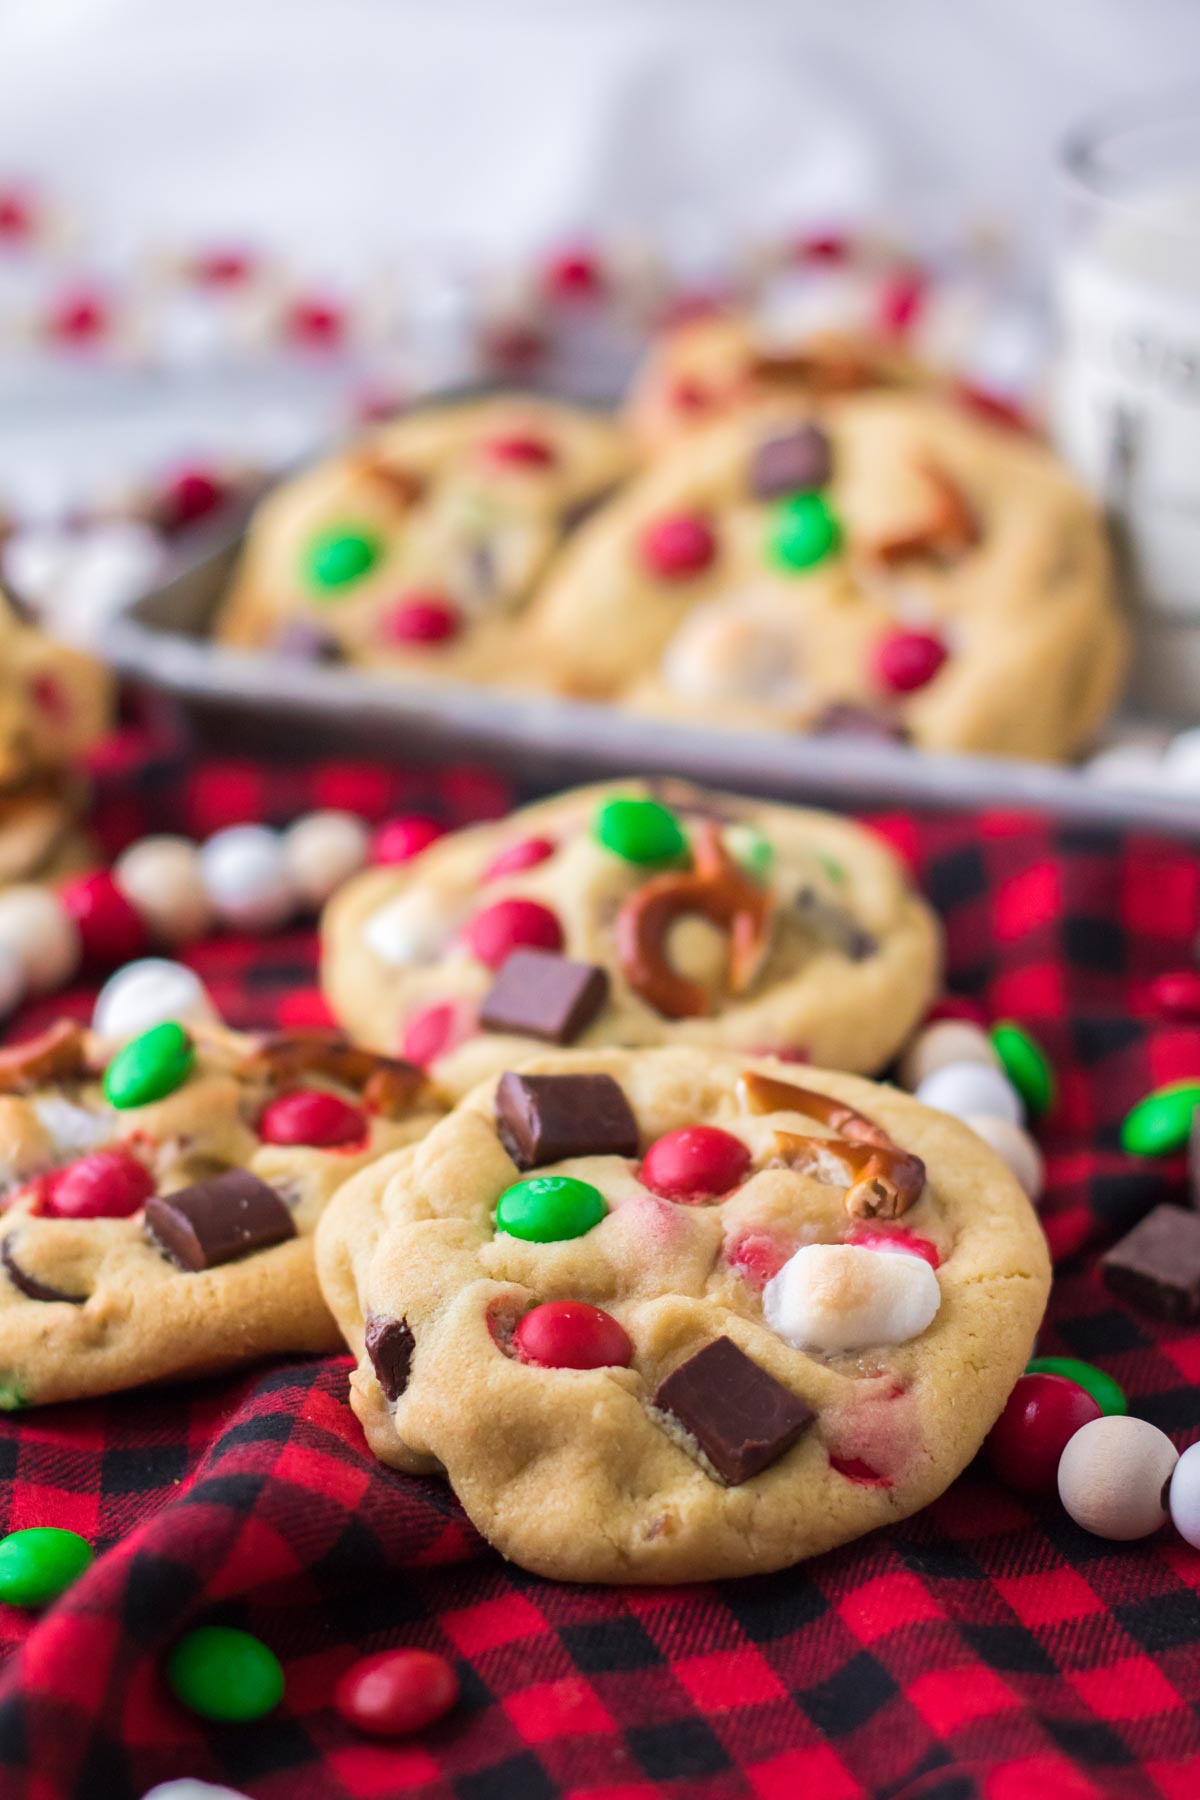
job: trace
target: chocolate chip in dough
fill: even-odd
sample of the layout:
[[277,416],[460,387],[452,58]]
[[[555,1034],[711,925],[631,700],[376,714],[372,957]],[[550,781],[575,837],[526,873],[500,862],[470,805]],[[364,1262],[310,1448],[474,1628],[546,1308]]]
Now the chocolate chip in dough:
[[757,446],[752,459],[750,482],[752,494],[757,499],[766,500],[819,489],[828,484],[832,471],[831,447],[827,436],[819,426],[809,423],[789,432],[769,438]]
[[162,1251],[181,1268],[191,1273],[211,1268],[273,1246],[297,1235],[292,1215],[275,1190],[249,1171],[235,1169],[167,1195],[153,1198],[146,1204],[145,1219],[147,1230]]
[[11,1234],[0,1244],[0,1261],[10,1281],[26,1297],[40,1302],[85,1305],[88,1295],[74,1295],[43,1282],[23,1268],[15,1254]]
[[593,1021],[607,1000],[610,985],[607,971],[600,966],[573,960],[549,951],[527,949],[513,951],[504,962],[484,1000],[480,1013],[480,1024],[488,1030],[526,1035],[561,1045],[573,1043]]
[[654,1397],[654,1408],[676,1420],[693,1439],[716,1474],[728,1485],[740,1485],[777,1461],[796,1441],[815,1416],[814,1410],[740,1349],[731,1338],[718,1337],[674,1370],[660,1385]]
[[498,1137],[519,1169],[524,1170],[584,1155],[636,1156],[638,1149],[637,1123],[621,1086],[608,1074],[520,1075],[509,1071],[501,1079],[496,1092],[495,1108]]
[[389,1402],[394,1402],[402,1395],[408,1384],[415,1345],[414,1336],[406,1320],[369,1315],[365,1323],[365,1348],[383,1392]]

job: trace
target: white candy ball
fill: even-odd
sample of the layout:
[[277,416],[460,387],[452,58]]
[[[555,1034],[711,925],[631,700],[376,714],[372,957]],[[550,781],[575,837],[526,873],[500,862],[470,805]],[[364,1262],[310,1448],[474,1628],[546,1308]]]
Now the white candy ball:
[[921,1082],[914,1095],[921,1103],[961,1119],[974,1115],[997,1117],[1018,1125],[1023,1123],[1024,1112],[1023,1103],[1013,1087],[999,1070],[974,1062],[955,1062],[939,1068]]
[[1177,1531],[1193,1547],[1200,1548],[1200,1443],[1195,1443],[1181,1455],[1172,1474],[1169,1495],[1170,1516]]
[[884,1252],[847,1244],[812,1244],[799,1249],[767,1284],[762,1294],[765,1322],[794,1348],[828,1352],[851,1351],[907,1341],[923,1332],[936,1316],[940,1303],[940,1289],[934,1269],[922,1258],[906,1252]]
[[171,1020],[186,1024],[218,1021],[218,1013],[200,978],[190,969],[177,962],[160,958],[145,958],[126,965],[114,973],[99,991],[93,1015],[93,1028],[99,1037],[114,1045],[124,1044],[156,1025]]
[[7,1019],[17,1008],[24,996],[26,989],[26,980],[21,960],[15,949],[0,943],[0,1020]]
[[1148,1422],[1134,1417],[1113,1415],[1091,1421],[1070,1438],[1059,1461],[1058,1486],[1061,1503],[1079,1526],[1100,1537],[1125,1541],[1144,1537],[1159,1529],[1168,1516],[1164,1493],[1178,1460],[1178,1453],[1167,1435]]
[[401,967],[434,962],[442,955],[452,931],[452,923],[447,917],[445,905],[427,890],[414,889],[397,897],[370,916],[363,929],[363,937],[370,950],[384,962],[392,966]]
[[963,1121],[995,1151],[1007,1165],[1032,1203],[1037,1204],[1043,1196],[1045,1184],[1044,1160],[1038,1146],[1024,1130],[1007,1119],[991,1116],[971,1114]]
[[222,922],[235,928],[254,932],[271,930],[288,921],[296,905],[296,893],[287,868],[280,836],[263,825],[242,825],[219,831],[199,850],[203,882]]
[[1200,728],[1193,728],[1177,734],[1166,747],[1162,761],[1162,772],[1166,782],[1200,796]]
[[286,865],[297,892],[306,904],[314,908],[321,907],[342,884],[366,864],[371,835],[364,822],[349,812],[331,810],[311,814],[298,820],[284,833],[283,848]]
[[155,936],[167,944],[187,943],[204,935],[213,921],[213,906],[204,885],[198,848],[186,838],[168,835],[148,837],[124,851],[113,866],[113,879]]
[[27,988],[34,993],[49,992],[64,987],[79,968],[83,949],[78,928],[52,890],[31,884],[12,887],[0,894],[0,946],[18,959]]
[[975,1063],[994,1068],[1000,1068],[999,1059],[988,1034],[979,1027],[968,1022],[948,1019],[936,1021],[919,1032],[905,1051],[898,1068],[899,1083],[911,1093],[940,1068],[955,1063]]
[[228,1787],[216,1785],[194,1778],[181,1778],[156,1785],[143,1796],[141,1800],[248,1800],[245,1795]]

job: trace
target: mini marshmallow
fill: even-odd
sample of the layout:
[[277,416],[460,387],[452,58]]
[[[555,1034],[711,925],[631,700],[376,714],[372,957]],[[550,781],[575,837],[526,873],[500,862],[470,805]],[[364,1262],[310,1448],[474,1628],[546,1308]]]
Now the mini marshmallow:
[[447,916],[444,902],[426,891],[415,889],[401,895],[372,915],[363,927],[363,937],[369,949],[385,963],[400,967],[434,962],[443,953],[453,928]]
[[876,1250],[847,1244],[811,1244],[798,1249],[763,1289],[763,1311],[767,1324],[794,1348],[834,1353],[905,1342],[926,1330],[940,1309],[940,1288],[936,1274],[925,1260],[910,1254]]
[[696,609],[671,639],[662,661],[663,678],[670,690],[693,700],[758,701],[779,705],[800,704],[806,695],[796,665],[796,640],[776,622],[748,616],[740,606],[724,599]]
[[116,1048],[158,1024],[173,1020],[183,1024],[215,1022],[220,1015],[199,977],[183,964],[162,958],[145,958],[126,965],[109,978],[96,998],[92,1024],[97,1036]]

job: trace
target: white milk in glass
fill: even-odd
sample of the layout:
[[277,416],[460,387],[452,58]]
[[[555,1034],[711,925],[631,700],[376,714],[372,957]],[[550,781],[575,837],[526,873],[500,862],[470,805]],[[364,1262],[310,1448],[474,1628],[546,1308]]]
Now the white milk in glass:
[[[1078,183],[1072,195],[1076,224],[1059,254],[1055,282],[1059,337],[1050,398],[1052,431],[1059,448],[1110,510],[1126,553],[1125,581],[1133,609],[1138,648],[1133,701],[1140,709],[1191,722],[1200,721],[1200,113],[1195,120],[1195,174],[1165,175],[1135,171],[1154,156],[1133,157],[1135,176],[1118,181],[1111,168],[1101,168],[1098,189],[1087,195]],[[1172,154],[1180,150],[1179,133],[1172,134]]]

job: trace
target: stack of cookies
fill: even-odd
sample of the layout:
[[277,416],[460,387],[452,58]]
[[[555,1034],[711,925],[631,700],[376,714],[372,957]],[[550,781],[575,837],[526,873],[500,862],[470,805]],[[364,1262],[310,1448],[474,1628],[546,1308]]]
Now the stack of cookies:
[[1102,517],[1048,450],[1029,435],[963,410],[942,383],[894,348],[836,335],[794,344],[764,341],[744,318],[726,317],[687,325],[654,350],[617,421],[518,395],[416,412],[287,485],[261,508],[217,630],[224,642],[318,660],[345,660],[402,675],[541,689],[700,724],[887,738],[932,748],[1061,760],[1085,749],[1112,708],[1126,663],[1126,632],[1115,598]]
[[91,851],[79,827],[87,792],[77,767],[80,757],[99,740],[111,720],[112,686],[107,673],[87,655],[51,640],[28,622],[0,594],[0,886],[28,880],[53,880],[88,862]]

